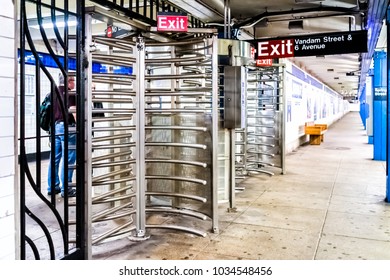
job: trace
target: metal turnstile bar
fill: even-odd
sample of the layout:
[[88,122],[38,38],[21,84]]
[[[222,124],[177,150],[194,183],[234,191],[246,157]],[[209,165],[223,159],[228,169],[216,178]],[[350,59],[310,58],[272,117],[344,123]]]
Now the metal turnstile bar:
[[[131,185],[126,185],[128,186],[121,187],[111,190],[108,191],[102,194],[98,195],[93,198],[93,203],[100,203],[100,201],[106,202],[105,201],[105,199],[109,199],[113,196],[133,189],[133,186]],[[135,196],[135,194],[133,191],[132,195]]]
[[163,163],[176,164],[191,165],[198,166],[206,168],[207,166],[207,164],[203,162],[194,161],[190,161],[171,159],[146,159],[146,162],[149,163]]
[[201,149],[205,150],[207,147],[206,145],[202,144],[197,144],[181,143],[163,142],[146,142],[145,145],[150,147],[155,146],[166,146],[175,147],[190,148]]
[[207,200],[206,198],[194,195],[183,194],[179,193],[175,193],[169,192],[171,193],[165,192],[151,192],[147,191],[146,194],[146,195],[151,196],[158,196],[175,197],[189,199],[199,201],[206,204]]
[[93,82],[107,84],[115,84],[122,85],[131,86],[133,82],[132,79],[128,79],[126,80],[120,79],[102,78],[93,78]]
[[[130,104],[133,103],[133,100],[128,98],[94,98],[93,97],[92,102],[104,102],[115,103],[119,103],[123,104],[130,103]],[[93,112],[97,112],[99,111],[99,113],[104,113],[105,111],[103,110],[99,110],[93,109]]]
[[186,232],[197,235],[202,237],[206,237],[207,235],[208,234],[203,231],[200,231],[195,229],[181,226],[173,225],[146,225],[146,228],[150,228],[165,229],[176,230]]
[[173,75],[145,75],[145,79],[150,80],[174,80],[193,79],[199,79],[208,77],[209,75],[204,74],[188,75],[190,74],[175,75],[171,74]]
[[132,89],[114,89],[112,90],[96,90],[92,91],[92,95],[94,96],[105,95],[111,95],[126,96],[124,97],[131,96],[135,96],[136,94],[136,92],[131,90]]
[[105,136],[93,137],[92,142],[93,143],[105,141],[114,140],[125,139],[133,136],[132,135],[131,133],[127,134],[118,134],[107,136]]
[[108,54],[96,53],[92,53],[92,57],[94,61],[101,59],[105,61],[117,61],[122,63],[121,66],[122,66],[128,62],[129,62],[132,67],[135,62],[136,64],[136,59],[133,57],[116,55],[114,54]]
[[145,126],[145,129],[162,130],[188,130],[201,131],[205,132],[209,130],[205,127],[198,127],[180,126],[169,126],[155,125],[153,126]]
[[[135,126],[116,126],[114,127],[95,127],[91,130],[94,132],[114,131],[121,131],[134,130],[135,128]],[[130,134],[127,136],[131,137],[132,135]]]
[[127,150],[125,151],[110,153],[105,155],[97,156],[93,157],[92,162],[97,162],[99,161],[113,159],[118,157],[129,156],[133,153],[132,152],[131,150]]
[[110,178],[119,175],[126,174],[130,173],[133,169],[134,168],[124,168],[126,169],[115,170],[117,171],[112,171],[108,173],[97,176],[96,176],[93,178],[93,182],[100,182],[104,179]]
[[112,162],[106,163],[96,163],[92,164],[92,167],[96,169],[97,168],[115,167],[116,166],[121,167],[119,166],[133,164],[136,162],[135,159],[128,159],[130,160],[125,160]]
[[206,185],[208,181],[200,179],[183,177],[175,176],[154,175],[146,175],[145,178],[151,180],[156,179],[163,180],[167,180],[180,181],[194,183],[202,185]]
[[107,117],[95,118],[91,121],[96,122],[108,122],[121,121],[125,121],[132,120],[132,115],[134,114],[128,114],[130,115],[125,114],[121,114],[119,115],[117,114],[112,117]]
[[92,144],[92,149],[106,149],[123,148],[133,147],[135,146],[135,142],[129,142],[127,143],[110,144],[100,145],[96,145]]
[[95,43],[103,44],[104,45],[113,47],[121,49],[131,51],[129,52],[133,52],[133,48],[135,45],[135,43],[131,41],[125,41],[125,43],[123,43],[119,40],[114,38],[98,37],[94,37],[92,38]]
[[164,213],[177,214],[181,214],[181,215],[194,217],[201,220],[207,220],[207,216],[203,214],[198,213],[193,211],[188,211],[180,209],[161,208],[146,208],[146,212],[149,213],[157,212],[159,213],[166,212]]
[[113,184],[118,183],[122,183],[126,182],[135,181],[136,179],[137,178],[133,175],[129,176],[127,176],[120,179],[114,179],[103,181],[94,182],[94,185],[99,186]]

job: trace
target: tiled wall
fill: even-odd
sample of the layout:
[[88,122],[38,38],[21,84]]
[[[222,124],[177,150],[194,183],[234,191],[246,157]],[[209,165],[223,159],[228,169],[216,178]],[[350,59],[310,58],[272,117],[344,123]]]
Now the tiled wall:
[[16,258],[15,251],[15,202],[14,198],[15,192],[15,144],[14,140],[15,108],[14,104],[15,100],[15,70],[15,42],[14,11],[14,0],[2,0],[0,11],[0,73],[0,139],[0,233],[0,260],[12,260]]

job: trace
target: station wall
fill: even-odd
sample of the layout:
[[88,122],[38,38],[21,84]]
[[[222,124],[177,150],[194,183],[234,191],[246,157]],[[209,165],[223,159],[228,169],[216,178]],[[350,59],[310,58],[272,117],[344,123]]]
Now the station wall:
[[308,141],[308,136],[304,134],[305,122],[313,122],[319,124],[326,124],[330,126],[351,110],[348,101],[344,100],[342,96],[328,87],[312,76],[289,61],[287,60],[283,62],[286,66],[285,71],[285,96],[286,144],[286,153],[291,152],[299,146]]

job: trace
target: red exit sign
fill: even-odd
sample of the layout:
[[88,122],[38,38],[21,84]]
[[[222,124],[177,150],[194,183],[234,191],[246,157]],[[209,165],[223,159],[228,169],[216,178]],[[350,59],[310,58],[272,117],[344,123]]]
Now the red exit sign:
[[283,40],[274,40],[258,42],[258,44],[257,55],[259,59],[264,58],[276,58],[293,57],[294,55],[294,40],[292,39],[287,39]]
[[273,64],[273,60],[271,59],[257,59],[256,62],[256,66],[272,66]]
[[168,14],[162,13],[157,15],[157,30],[160,31],[170,31],[183,32],[187,32],[188,30],[188,16],[184,16],[179,14]]

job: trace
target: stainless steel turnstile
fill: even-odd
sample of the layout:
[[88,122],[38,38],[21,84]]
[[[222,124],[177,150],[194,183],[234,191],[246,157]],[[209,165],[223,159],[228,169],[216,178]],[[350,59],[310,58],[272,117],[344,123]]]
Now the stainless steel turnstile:
[[188,41],[158,43],[142,36],[117,39],[89,35],[89,51],[92,64],[99,63],[105,66],[103,70],[91,67],[87,81],[90,91],[86,108],[88,117],[86,121],[92,132],[88,142],[90,171],[89,196],[91,239],[92,245],[120,238],[127,237],[132,240],[144,240],[150,236],[150,229],[167,229],[178,230],[202,236],[211,231],[218,231],[217,180],[217,143],[218,129],[217,97],[217,74],[211,70],[217,68],[217,57],[215,48],[216,36],[212,34]]
[[285,173],[284,130],[284,121],[283,66],[274,66],[273,67],[255,68],[249,68],[248,74],[247,91],[246,129],[236,129],[236,178],[241,179],[247,175],[263,173],[274,176],[275,168],[281,169],[281,173]]
[[197,220],[203,221],[212,220],[213,224],[212,228],[216,230],[217,224],[216,201],[214,192],[216,187],[216,154],[214,149],[217,145],[217,119],[216,88],[215,75],[212,70],[216,62],[213,52],[216,38],[200,38],[196,40],[166,43],[146,43],[145,77],[145,177],[147,182],[146,191],[147,202],[146,209],[147,218],[152,215],[175,214],[169,224],[147,223],[146,227],[155,228],[166,228],[177,229],[204,236],[207,228],[197,225]]

